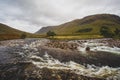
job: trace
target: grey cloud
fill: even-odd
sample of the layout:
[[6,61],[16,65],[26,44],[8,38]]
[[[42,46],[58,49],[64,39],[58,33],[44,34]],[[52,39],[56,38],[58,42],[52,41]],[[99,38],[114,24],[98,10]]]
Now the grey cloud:
[[[38,30],[36,29],[38,29],[43,26],[58,25],[65,22],[72,21],[70,20],[81,18],[88,15],[104,13],[110,13],[120,15],[120,0],[6,0],[2,1],[2,0],[0,2],[0,21],[5,22],[5,21],[10,24],[12,25],[14,22],[13,23],[11,22],[10,21],[17,21],[18,25],[19,23],[19,21],[23,22],[22,27],[24,27],[28,28],[32,25],[36,30],[33,31],[31,30],[28,31],[30,32],[34,32]],[[15,26],[18,28],[21,28],[21,26],[17,25],[19,26]],[[27,23],[27,27],[26,26],[26,22]],[[9,22],[8,21],[9,18]]]

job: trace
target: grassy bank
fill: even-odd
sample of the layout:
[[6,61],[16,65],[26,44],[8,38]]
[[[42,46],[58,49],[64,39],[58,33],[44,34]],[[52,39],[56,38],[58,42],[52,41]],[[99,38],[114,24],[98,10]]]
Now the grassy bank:
[[0,41],[5,40],[20,39],[29,38],[45,38],[45,36],[43,35],[31,34],[25,33],[23,37],[23,34],[0,34]]
[[72,40],[85,39],[91,39],[104,38],[102,36],[98,35],[80,35],[72,36],[68,35],[67,37],[67,35],[63,36],[64,35],[58,35],[60,36],[49,37],[47,37],[51,39],[64,40]]

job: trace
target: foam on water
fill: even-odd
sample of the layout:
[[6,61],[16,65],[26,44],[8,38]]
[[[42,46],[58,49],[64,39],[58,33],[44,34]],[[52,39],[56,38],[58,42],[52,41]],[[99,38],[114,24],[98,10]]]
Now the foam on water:
[[[25,53],[29,53],[28,54],[27,56],[31,59],[29,60],[35,65],[40,68],[42,68],[46,67],[52,69],[59,69],[64,70],[62,69],[69,70],[70,70],[75,73],[78,74],[86,76],[95,77],[106,78],[108,80],[120,80],[120,68],[113,68],[108,66],[104,66],[100,67],[92,65],[87,65],[87,67],[83,65],[77,63],[73,61],[70,61],[65,63],[58,61],[60,60],[55,59],[46,52],[45,51],[45,55],[41,57],[36,55],[38,52],[39,54],[37,47],[44,45],[42,44],[48,41],[42,40],[36,40],[38,41],[34,41],[28,44],[23,44],[25,43],[21,41],[22,45],[23,43],[22,49],[24,49],[20,52],[17,53],[20,55],[25,55]],[[82,43],[78,48],[78,50],[83,52],[84,54],[86,46],[87,47],[91,47],[89,48],[93,51],[104,51],[109,52],[116,53],[120,54],[120,48],[116,47],[110,47],[106,44],[98,42],[98,40],[87,40],[87,41]],[[17,43],[18,42],[16,42],[15,47]],[[32,52],[29,51],[31,50]],[[11,44],[10,45],[11,47]]]
[[93,51],[103,51],[113,53],[120,54],[120,48],[114,46],[114,47],[107,46],[109,45],[106,43],[102,43],[97,40],[86,40],[86,42],[84,42],[81,44],[79,44],[83,46],[82,47],[80,46],[79,45],[78,50],[84,53],[85,53],[85,49],[86,47],[90,47],[90,50]]
[[119,80],[120,78],[119,78],[120,76],[120,68],[113,68],[108,66],[98,67],[94,65],[89,65],[86,67],[83,65],[77,63],[73,61],[68,61],[70,62],[63,63],[56,59],[55,59],[51,56],[46,53],[43,57],[35,56],[36,55],[32,56],[31,57],[31,58],[35,58],[40,59],[39,63],[37,60],[37,62],[33,60],[31,60],[33,64],[35,64],[37,67],[42,68],[46,67],[52,69],[56,69],[58,70],[63,69],[70,70],[76,73],[76,74],[80,74],[81,75],[93,77],[104,78],[110,79],[111,75],[113,79],[116,75],[116,78]]
[[[29,56],[31,60],[31,62],[35,65],[40,68],[42,68],[46,67],[51,69],[64,70],[64,69],[66,70],[70,70],[75,73],[81,75],[88,76],[92,77],[105,78],[109,80],[116,80],[116,79],[120,80],[120,68],[113,68],[108,66],[104,66],[100,67],[92,65],[88,65],[87,67],[83,65],[77,63],[73,61],[70,61],[65,63],[61,62],[58,60],[53,58],[52,56],[48,55],[47,51],[46,51],[44,56],[41,57],[36,55],[36,54],[38,50],[37,51],[37,47],[38,47],[43,43],[40,41],[36,41],[28,45],[26,45],[22,48],[29,50],[27,49],[31,49],[35,51],[36,53],[31,53],[33,54]],[[115,47],[111,47],[107,46],[108,45],[103,43],[99,43],[96,41],[89,40],[85,42],[84,41],[81,48],[81,44],[78,48],[80,52],[81,50],[84,54],[85,52],[85,48],[89,46],[92,51],[104,51],[108,52],[117,53],[119,54],[120,52],[120,48]]]
[[97,46],[99,47],[94,47],[90,50],[95,51],[102,51],[114,53],[120,54],[120,48],[116,47],[112,47],[104,46]]

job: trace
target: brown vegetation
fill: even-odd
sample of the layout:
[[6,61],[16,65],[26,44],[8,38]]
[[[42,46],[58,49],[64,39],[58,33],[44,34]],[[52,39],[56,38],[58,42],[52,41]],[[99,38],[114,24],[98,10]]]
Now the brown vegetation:
[[0,40],[6,40],[15,39],[19,39],[20,37],[20,35],[16,34],[0,34]]

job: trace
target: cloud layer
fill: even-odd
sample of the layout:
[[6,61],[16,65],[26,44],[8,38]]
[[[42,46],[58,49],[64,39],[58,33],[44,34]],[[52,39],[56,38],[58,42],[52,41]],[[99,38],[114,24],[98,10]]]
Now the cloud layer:
[[96,14],[107,13],[113,14],[120,15],[120,0],[0,0],[0,22],[11,26],[17,29],[18,29],[29,32],[34,32],[41,28],[41,27],[45,26],[58,25],[72,20],[84,17],[84,16]]

